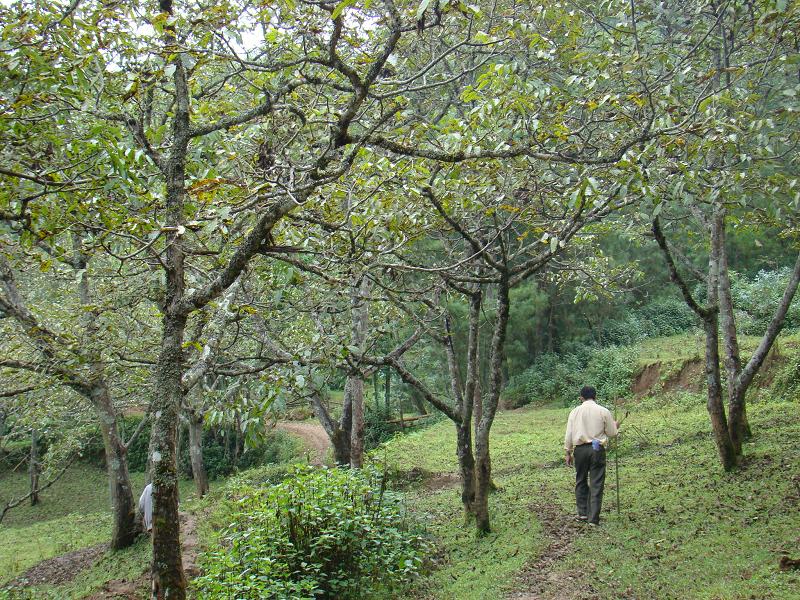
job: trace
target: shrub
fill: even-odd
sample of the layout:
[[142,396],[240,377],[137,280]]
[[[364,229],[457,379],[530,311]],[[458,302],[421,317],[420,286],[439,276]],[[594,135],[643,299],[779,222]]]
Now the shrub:
[[205,554],[203,558],[205,575],[195,580],[200,598],[356,599],[384,598],[401,589],[420,571],[427,545],[423,538],[409,527],[398,496],[385,490],[383,478],[373,470],[357,471],[303,467],[282,483],[266,488],[240,486],[234,490],[236,498],[229,525],[222,533],[222,546]]
[[582,366],[578,357],[573,354],[563,354],[547,353],[539,356],[532,366],[510,380],[502,394],[503,403],[506,407],[515,408],[533,402],[540,404],[551,402],[565,403],[576,396],[580,386]]
[[[775,310],[780,301],[792,270],[786,267],[775,271],[760,271],[751,281],[743,277],[733,276],[732,293],[734,303],[736,307],[747,313],[748,318],[744,319],[739,323],[741,332],[750,335],[762,335],[767,328]],[[784,329],[792,329],[800,327],[800,303],[795,299],[787,313],[784,324]]]
[[631,345],[647,337],[647,325],[635,312],[631,312],[621,318],[607,320],[602,324],[600,336],[602,345]]
[[[227,476],[236,471],[247,469],[261,465],[290,462],[298,458],[301,452],[301,443],[288,433],[281,431],[272,431],[265,435],[260,445],[256,447],[247,449],[234,461],[230,450],[227,436],[216,435],[212,429],[204,429],[203,436],[203,457],[207,475],[211,479]],[[191,462],[188,445],[188,440],[184,439],[179,456],[181,470],[187,476],[192,477]]]
[[391,411],[387,410],[384,406],[375,407],[368,405],[365,410],[364,429],[364,444],[366,450],[372,450],[391,438],[399,428],[397,426],[387,422],[392,418]]
[[658,337],[675,335],[691,329],[697,325],[697,319],[695,315],[682,299],[674,298],[664,298],[645,305],[638,311],[640,316],[644,323],[642,328],[645,337]]
[[595,350],[584,374],[584,380],[586,384],[594,386],[597,390],[598,396],[609,402],[616,398],[630,395],[632,382],[637,369],[637,356],[635,348],[623,347],[608,347]]

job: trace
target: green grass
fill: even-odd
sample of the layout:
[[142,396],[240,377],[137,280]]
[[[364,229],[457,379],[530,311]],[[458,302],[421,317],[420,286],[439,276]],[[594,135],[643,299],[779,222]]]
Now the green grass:
[[[719,467],[702,396],[682,393],[632,409],[620,449],[621,516],[616,515],[613,458],[609,460],[603,527],[575,539],[572,553],[554,568],[570,575],[584,572],[588,556],[594,568],[590,581],[600,597],[729,599],[746,598],[800,598],[800,575],[778,571],[778,561],[782,550],[796,556],[800,537],[800,492],[790,480],[800,481],[796,450],[800,445],[800,403],[771,401],[752,405],[749,412],[756,437],[746,448],[746,462],[739,472],[725,475]],[[472,530],[464,527],[457,487],[432,493],[423,488],[409,490],[409,506],[425,522],[442,547],[441,567],[420,583],[420,595],[443,599],[498,599],[515,587],[514,575],[537,559],[546,543],[532,506],[543,503],[554,504],[565,514],[574,514],[573,471],[563,466],[563,429],[569,409],[529,409],[498,414],[492,434],[493,474],[501,490],[491,496],[492,535],[477,540]],[[378,456],[400,471],[419,467],[431,472],[456,472],[453,426],[444,422],[424,431],[393,440]]]
[[[670,393],[628,404],[632,415],[626,420],[620,449],[621,515],[616,513],[614,460],[610,454],[602,529],[588,529],[575,539],[569,555],[552,565],[556,575],[577,577],[571,585],[589,587],[601,598],[706,599],[800,599],[800,572],[780,572],[777,562],[783,552],[800,559],[800,464],[796,457],[800,442],[800,402],[789,392],[780,401],[766,387],[754,395],[748,411],[756,438],[745,446],[746,461],[737,473],[727,474],[720,470],[702,394]],[[416,597],[446,600],[500,600],[513,590],[524,589],[517,577],[539,559],[549,543],[538,515],[546,505],[568,516],[574,512],[573,471],[563,466],[563,430],[569,408],[528,408],[498,414],[492,433],[493,476],[500,489],[491,496],[492,534],[480,538],[464,523],[458,485],[442,477],[442,485],[418,484],[406,488],[408,510],[421,520],[439,547],[432,571],[416,584]],[[0,586],[40,560],[108,540],[111,524],[105,471],[82,464],[71,469],[60,482],[42,494],[43,502],[39,507],[21,506],[10,513],[0,528]],[[372,454],[411,480],[419,468],[431,474],[456,474],[455,428],[446,420],[405,435],[399,435]],[[110,579],[135,578],[149,565],[150,544],[144,539],[132,548],[106,557],[68,584],[55,588],[45,586],[28,590],[35,598],[82,598]],[[638,346],[642,360],[679,360],[696,356],[692,335],[647,341]],[[779,346],[788,359],[776,367],[788,377],[775,392],[792,389],[799,336],[782,337]],[[192,481],[182,481],[183,509],[210,511],[219,501],[218,493],[194,502]],[[27,474],[1,473],[0,494],[5,498],[26,492]],[[212,516],[200,522],[201,540],[215,538],[214,528],[219,526]],[[143,488],[143,474],[132,474],[135,490]],[[583,575],[588,560],[592,568],[589,576]],[[756,340],[746,339],[746,351]]]
[[[705,349],[705,338],[701,330],[668,337],[649,338],[635,344],[639,364],[644,366],[658,362],[684,362],[695,358],[703,359]],[[777,339],[776,346],[780,352],[784,347],[797,348],[800,344],[800,330],[789,333],[784,333]],[[749,354],[755,350],[761,338],[756,336],[750,336],[740,335],[739,342],[743,360],[749,359]]]
[[[41,504],[33,507],[26,503],[9,512],[0,526],[0,586],[13,579],[38,562],[67,552],[109,541],[112,525],[107,475],[103,469],[89,465],[74,465],[58,482],[41,494]],[[0,486],[3,498],[17,497],[27,492],[28,481],[26,473],[3,472],[0,476]],[[181,499],[188,500],[195,494],[192,480],[180,480]],[[131,478],[136,502],[144,483],[144,473],[132,473]],[[124,569],[125,557],[137,552],[125,551],[129,553],[115,553],[113,563]],[[103,572],[108,572],[110,563],[105,558],[101,563]]]

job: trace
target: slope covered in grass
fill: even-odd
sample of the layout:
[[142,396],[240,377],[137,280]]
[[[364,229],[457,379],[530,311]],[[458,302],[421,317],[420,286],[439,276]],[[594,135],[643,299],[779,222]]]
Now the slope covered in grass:
[[498,414],[492,437],[494,479],[501,489],[491,497],[493,533],[477,540],[471,528],[464,525],[456,479],[429,474],[456,472],[454,432],[447,422],[391,442],[381,454],[392,467],[414,480],[415,468],[422,468],[428,475],[408,490],[410,508],[428,523],[429,531],[440,543],[439,567],[420,584],[420,596],[445,599],[497,599],[514,592],[532,591],[553,598],[571,597],[557,587],[566,580],[588,598],[800,598],[800,573],[779,571],[781,553],[796,555],[800,546],[800,465],[796,450],[800,445],[800,402],[772,401],[753,404],[749,411],[756,438],[746,446],[746,461],[738,472],[726,475],[719,467],[702,396],[684,393],[631,406],[620,447],[620,514],[616,513],[614,455],[610,454],[602,528],[578,530],[564,557],[548,563],[550,584],[542,585],[544,591],[528,589],[531,581],[522,576],[551,546],[541,520],[574,513],[573,471],[563,466],[563,429],[569,409],[525,409]]
[[[112,524],[107,475],[103,469],[91,465],[79,464],[73,466],[56,484],[41,494],[41,504],[36,506],[22,505],[9,512],[0,527],[0,588],[41,561],[76,550],[109,542]],[[149,560],[150,545],[143,539],[131,549],[106,556],[92,569],[79,575],[73,583],[59,587],[47,586],[27,591],[38,597],[52,597],[56,598],[79,597],[97,587],[106,579],[127,577],[133,572],[140,573]],[[4,498],[22,496],[28,491],[28,479],[25,473],[3,472],[0,476],[0,487]],[[181,498],[187,500],[193,496],[195,486],[191,480],[180,480]],[[131,478],[136,498],[144,485],[144,473],[132,473]]]

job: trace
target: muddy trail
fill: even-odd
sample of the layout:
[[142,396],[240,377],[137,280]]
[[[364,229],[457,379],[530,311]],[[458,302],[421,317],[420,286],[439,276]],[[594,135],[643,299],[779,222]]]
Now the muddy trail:
[[330,440],[324,429],[320,424],[312,422],[281,421],[276,424],[276,429],[288,432],[300,438],[305,446],[309,451],[309,463],[315,465],[319,466],[323,465],[327,453],[331,445]]
[[[114,599],[137,600],[147,597],[150,589],[150,575],[149,566],[136,578],[129,580],[124,579],[107,581],[97,592],[88,597],[88,600],[95,600]],[[197,524],[202,515],[180,513],[181,529],[182,563],[187,580],[197,576],[200,572],[197,563],[199,549],[198,542]]]

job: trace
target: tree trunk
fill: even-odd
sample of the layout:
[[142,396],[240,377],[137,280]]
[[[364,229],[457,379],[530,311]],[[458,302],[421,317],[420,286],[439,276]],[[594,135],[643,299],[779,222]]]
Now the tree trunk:
[[209,490],[208,478],[204,463],[202,447],[203,431],[203,417],[193,412],[187,415],[188,421],[189,450],[193,479],[195,484],[198,497],[203,497]]
[[350,446],[351,436],[350,431],[340,428],[335,431],[334,435],[330,438],[334,454],[334,460],[337,465],[343,466],[350,465],[351,459],[351,444]]
[[[417,410],[421,415],[425,415],[429,414],[423,398],[416,389],[412,388],[410,391],[410,395],[412,402]],[[387,405],[387,414],[390,414],[389,410]]]
[[724,216],[721,208],[716,207],[711,224],[711,243],[707,281],[708,309],[704,318],[704,327],[706,339],[706,353],[707,404],[715,439],[723,468],[728,472],[737,465],[737,454],[731,439],[723,401],[719,358],[719,318],[721,265],[723,258]]
[[473,412],[473,420],[476,433],[483,415],[483,408],[482,389],[480,379],[475,382],[475,387],[472,400]]
[[86,312],[83,321],[87,337],[95,343],[89,349],[92,383],[81,391],[88,398],[94,408],[103,438],[113,515],[113,526],[110,546],[114,551],[131,546],[141,531],[141,524],[136,515],[136,507],[128,469],[127,456],[127,448],[119,431],[118,416],[104,372],[104,365],[97,336],[98,332],[98,314],[92,300],[88,267],[88,258],[84,252],[80,235],[74,231],[73,238],[74,259],[72,264],[78,274],[78,291],[81,304]]
[[[488,501],[489,494],[493,487],[491,472],[491,463],[489,441],[490,432],[498,406],[503,376],[504,351],[510,308],[509,290],[507,273],[501,273],[501,278],[497,288],[497,308],[490,350],[490,374],[489,389],[480,422],[476,430],[475,441],[476,475],[476,489],[475,512],[477,532],[481,535],[491,532]],[[474,396],[470,394],[469,403],[474,402]]]
[[101,383],[92,388],[90,396],[98,418],[104,445],[113,515],[113,526],[110,547],[116,551],[131,546],[141,532],[141,526],[136,517],[136,507],[127,462],[127,449],[119,432],[117,415],[107,386]]
[[715,221],[714,227],[719,231],[716,240],[719,256],[719,292],[720,322],[723,341],[729,412],[729,432],[734,453],[739,458],[742,454],[742,442],[749,434],[745,413],[745,400],[746,388],[740,385],[739,376],[741,372],[741,362],[739,344],[732,299],[730,278],[725,240],[725,217],[723,209],[717,208],[714,215]]
[[750,429],[746,414],[745,395],[755,376],[761,368],[784,324],[786,315],[796,293],[800,280],[800,254],[798,254],[793,270],[780,302],[757,348],[748,362],[741,370],[736,381],[735,394],[731,395],[730,408],[731,433],[734,446],[741,454],[741,442],[749,436]]
[[457,453],[460,471],[461,481],[461,498],[466,522],[474,515],[475,491],[475,459],[472,450],[472,445],[471,422],[467,421],[466,423],[456,424],[457,436]]
[[391,394],[391,372],[389,369],[385,369],[384,374],[385,378],[384,385],[384,401],[386,409],[387,415],[391,413],[389,413]]
[[176,451],[176,443],[178,423],[178,407],[182,405],[183,391],[181,381],[184,360],[182,347],[186,318],[166,314],[163,323],[164,331],[161,351],[156,367],[156,396],[154,400],[154,417],[152,433],[153,443],[153,580],[156,597],[184,600],[186,583],[182,565],[178,506],[178,489]]
[[476,472],[475,501],[474,506],[475,523],[479,536],[491,532],[489,510],[489,494],[491,490],[491,461],[489,449],[489,428],[482,428],[476,433],[475,448]]
[[705,365],[707,385],[707,409],[709,413],[714,437],[723,468],[728,471],[736,466],[736,453],[732,444],[723,402],[719,358],[719,300],[720,262],[722,258],[721,243],[724,238],[721,225],[725,222],[720,219],[719,208],[715,208],[714,217],[710,224],[711,241],[707,276],[707,305],[703,308],[697,303],[683,278],[679,274],[658,219],[654,220],[652,230],[665,258],[670,274],[670,278],[679,288],[687,305],[702,318],[706,340],[705,357]]
[[721,380],[719,362],[718,330],[716,314],[706,319],[704,326],[706,338],[706,353],[707,407],[710,417],[713,434],[723,468],[727,471],[734,469],[737,462],[735,450],[731,440],[722,395]]
[[40,503],[39,494],[39,479],[41,471],[39,458],[38,433],[36,429],[31,429],[31,443],[29,457],[30,502],[30,506],[34,506]]
[[311,401],[312,409],[321,424],[325,430],[331,442],[334,454],[334,460],[336,464],[342,466],[350,464],[351,414],[351,408],[346,393],[340,421],[336,422],[331,416],[323,401],[321,395],[316,391],[311,394]]
[[350,443],[350,467],[358,469],[362,468],[363,464],[364,436],[364,389],[363,380],[358,376],[348,376],[345,388],[345,393],[351,397],[352,407],[352,425]]
[[[350,467],[360,469],[363,465],[364,437],[364,381],[359,373],[348,374],[345,386],[345,397],[349,398],[352,414],[350,445]],[[364,352],[369,323],[369,311],[368,296],[372,286],[372,281],[363,275],[351,290],[352,345],[356,347],[360,352]]]

